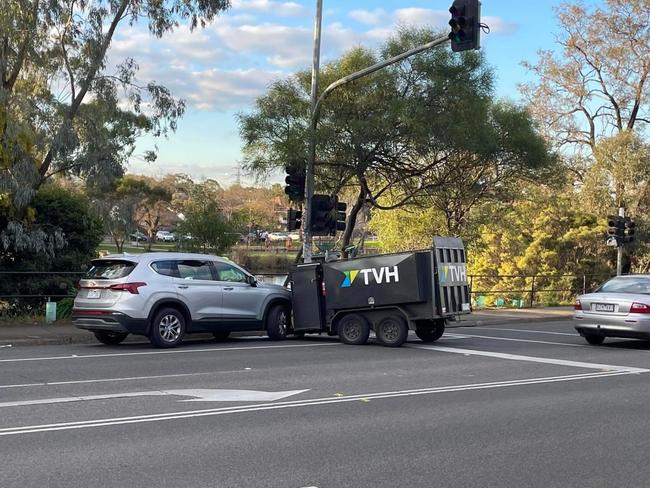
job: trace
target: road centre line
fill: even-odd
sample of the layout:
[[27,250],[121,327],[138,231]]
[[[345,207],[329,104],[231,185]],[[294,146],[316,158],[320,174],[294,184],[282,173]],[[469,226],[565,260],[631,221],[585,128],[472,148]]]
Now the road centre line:
[[500,337],[479,335],[469,334],[464,334],[464,337],[471,338],[479,338],[496,340],[509,341],[520,342],[533,343],[553,345],[558,345],[574,347],[587,347],[583,344],[562,343],[556,342],[544,341],[525,339],[508,338]]
[[212,409],[197,410],[117,418],[111,418],[51,424],[36,425],[16,427],[0,428],[0,436],[89,428],[190,418],[282,409],[323,405],[327,404],[344,403],[402,397],[474,390],[499,388],[581,380],[633,374],[636,373],[631,371],[611,371],[609,372],[597,372],[569,375],[472,384],[457,385],[409,390],[383,392],[337,397],[330,397],[282,402],[266,403],[254,405],[245,405]]
[[539,357],[484,351],[469,349],[453,348],[441,346],[434,346],[409,344],[405,347],[458,354],[481,356],[503,359],[556,365],[563,366],[612,371],[635,373],[643,373],[650,372],[650,369],[595,363],[591,363],[558,359]]
[[506,331],[518,332],[531,333],[543,334],[568,336],[575,337],[579,337],[578,333],[567,333],[547,331],[543,331],[524,329],[500,328],[485,326],[483,327],[470,327],[473,329],[479,329],[479,328],[487,330]]
[[187,373],[160,375],[142,376],[115,378],[110,378],[83,380],[77,380],[50,382],[0,385],[0,389],[31,387],[44,386],[55,386],[90,383],[110,382],[131,381],[150,379],[162,379],[195,376],[225,374],[251,371],[250,367],[245,369],[224,371],[209,372]]
[[144,352],[94,354],[59,356],[0,359],[0,363],[36,361],[61,360],[99,358],[111,357],[132,356],[171,354],[181,354],[201,352],[226,351],[224,352],[233,351],[263,349],[286,348],[314,347],[335,346],[340,346],[341,342],[332,342],[333,343],[279,345],[267,346],[226,347],[197,349],[181,349],[148,351]]

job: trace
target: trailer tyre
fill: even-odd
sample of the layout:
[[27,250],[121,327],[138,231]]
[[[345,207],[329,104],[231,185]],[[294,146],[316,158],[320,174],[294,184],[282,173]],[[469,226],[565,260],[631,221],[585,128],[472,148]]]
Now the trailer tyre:
[[428,325],[420,325],[416,326],[415,335],[424,342],[434,342],[438,340],[443,335],[445,328],[444,322],[441,323]]
[[368,339],[370,331],[370,327],[366,319],[362,315],[356,314],[349,314],[341,318],[338,324],[338,333],[341,343],[352,345],[361,345],[366,343]]
[[405,342],[408,336],[408,327],[406,321],[401,317],[397,315],[390,315],[380,321],[375,330],[378,341],[383,345],[389,347],[399,347]]

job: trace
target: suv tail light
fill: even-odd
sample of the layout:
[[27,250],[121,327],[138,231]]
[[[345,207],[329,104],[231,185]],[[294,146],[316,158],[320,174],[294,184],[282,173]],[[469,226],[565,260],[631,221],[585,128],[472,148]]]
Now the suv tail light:
[[650,305],[645,304],[637,302],[634,302],[631,307],[630,309],[630,313],[634,313],[649,314],[650,312]]
[[582,310],[582,306],[580,300],[578,299],[577,298],[574,304],[574,310]]
[[108,289],[119,291],[127,291],[132,294],[139,294],[139,287],[146,286],[146,283],[142,282],[136,282],[132,283],[127,283],[111,285]]
[[327,290],[326,285],[324,281],[322,281],[321,284],[321,289],[322,295],[323,297],[327,296]]

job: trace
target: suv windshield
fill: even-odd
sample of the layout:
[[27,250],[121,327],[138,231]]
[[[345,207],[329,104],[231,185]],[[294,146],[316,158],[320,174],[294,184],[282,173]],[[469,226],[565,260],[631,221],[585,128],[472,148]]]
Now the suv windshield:
[[118,279],[129,275],[136,265],[135,263],[129,261],[117,260],[97,260],[92,262],[92,266],[85,276],[88,279]]
[[650,294],[650,277],[624,277],[622,278],[614,278],[604,283],[596,292],[611,293],[622,293],[645,294]]

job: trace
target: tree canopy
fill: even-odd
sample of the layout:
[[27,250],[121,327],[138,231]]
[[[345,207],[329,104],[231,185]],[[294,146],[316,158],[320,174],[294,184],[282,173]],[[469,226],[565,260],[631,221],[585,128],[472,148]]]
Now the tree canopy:
[[[112,67],[107,64],[107,52],[118,29],[124,25],[145,24],[153,35],[160,37],[185,22],[192,28],[204,25],[229,6],[229,0],[101,0],[90,2],[71,0],[50,1],[40,0],[5,0],[0,11],[0,198],[5,224],[0,229],[0,239],[5,249],[16,244],[20,234],[35,247],[43,248],[42,230],[35,227],[28,208],[38,188],[49,178],[56,174],[77,175],[96,185],[121,175],[126,161],[133,151],[135,139],[144,132],[159,136],[174,130],[185,109],[184,101],[174,98],[167,88],[152,81],[140,83],[136,80],[137,62],[129,57]],[[145,157],[150,160],[155,156],[150,152]]]
[[[352,194],[351,205],[342,247],[349,245],[359,212],[365,207],[386,210],[417,202],[422,197],[434,198],[456,185],[463,197],[472,192],[476,197],[496,192],[504,180],[514,175],[529,176],[550,166],[553,160],[526,111],[518,107],[493,101],[493,75],[480,52],[467,52],[460,56],[443,47],[426,52],[341,88],[324,101],[317,132],[316,182],[318,191]],[[257,99],[253,112],[239,116],[247,167],[258,174],[280,167],[291,161],[305,162],[308,146],[310,76],[306,70],[272,85],[267,94]],[[357,47],[322,68],[321,82],[322,88],[349,74],[429,41],[434,35],[428,29],[401,29],[377,52]]]

